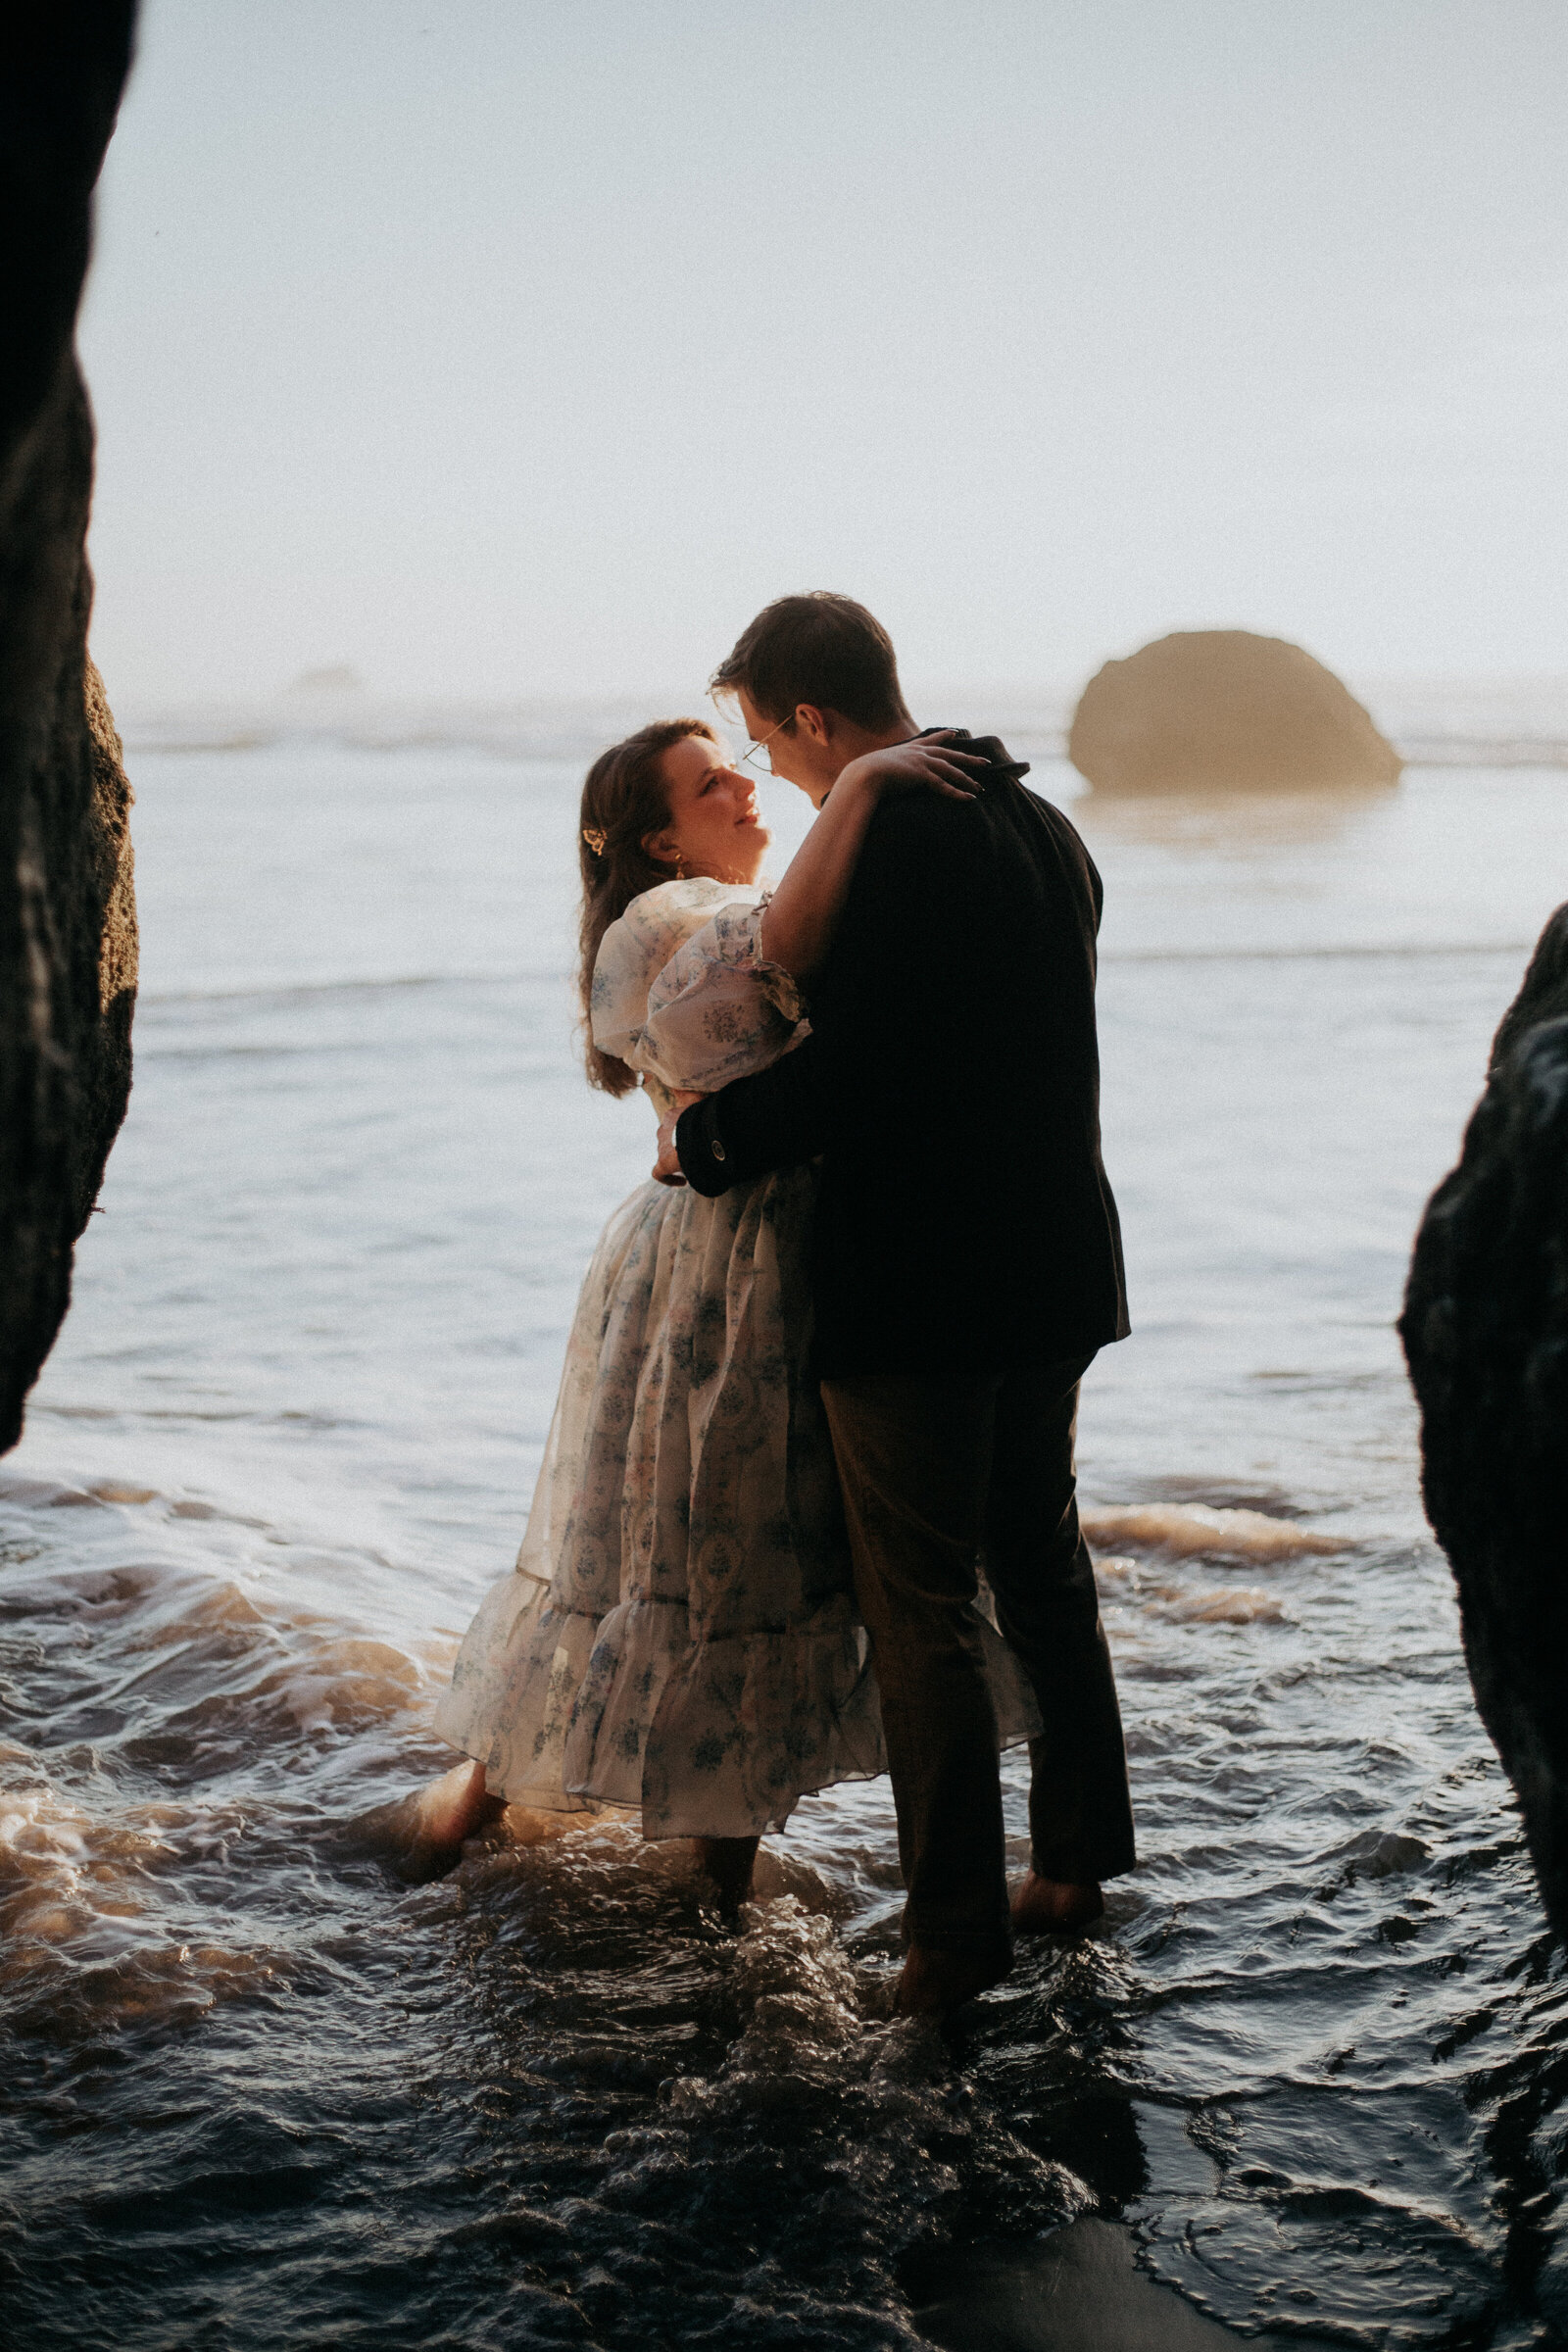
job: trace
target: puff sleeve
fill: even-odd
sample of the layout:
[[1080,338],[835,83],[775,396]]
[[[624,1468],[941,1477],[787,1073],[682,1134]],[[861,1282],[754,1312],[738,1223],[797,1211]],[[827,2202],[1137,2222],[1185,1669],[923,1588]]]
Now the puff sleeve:
[[642,1072],[649,1069],[644,1041],[651,985],[676,952],[736,895],[733,888],[706,878],[665,883],[636,898],[605,932],[595,962],[590,1001],[590,1024],[595,1045]]
[[804,1001],[791,974],[761,956],[758,940],[766,899],[755,904],[732,902],[719,907],[674,954],[651,982],[642,1040],[643,1065],[668,1087],[710,1093],[768,1065],[810,1033]]

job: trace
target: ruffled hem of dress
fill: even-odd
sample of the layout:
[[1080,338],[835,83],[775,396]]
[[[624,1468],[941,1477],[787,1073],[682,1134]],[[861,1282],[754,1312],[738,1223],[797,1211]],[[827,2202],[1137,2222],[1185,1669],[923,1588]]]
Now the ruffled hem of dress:
[[614,1608],[602,1620],[573,1710],[563,1781],[568,1791],[642,1803],[644,1836],[746,1837],[783,1828],[802,1794],[849,1779],[872,1776],[885,1769],[878,1695],[869,1667],[867,1640],[841,1597],[796,1628],[691,1639],[684,1602],[637,1597]]
[[539,1809],[574,1811],[599,1802],[640,1810],[645,1837],[749,1836],[782,1828],[802,1794],[846,1779],[870,1778],[885,1769],[878,1703],[863,1633],[838,1601],[796,1630],[690,1640],[685,1603],[636,1598],[600,1616],[552,1605],[549,1587],[518,1571],[486,1595],[434,1719],[438,1736],[485,1764],[490,1792]]
[[[520,1570],[491,1590],[466,1641],[434,1724],[440,1738],[485,1764],[489,1792],[540,1810],[576,1812],[607,1804],[641,1812],[644,1837],[747,1837],[782,1830],[800,1797],[842,1782],[874,1778],[887,1770],[878,1695],[863,1630],[837,1599],[800,1628],[690,1640],[686,1603],[638,1597],[600,1616],[552,1605],[549,1586]],[[1040,1719],[1016,1662],[982,1609],[976,1611],[1004,1748],[1038,1732]]]

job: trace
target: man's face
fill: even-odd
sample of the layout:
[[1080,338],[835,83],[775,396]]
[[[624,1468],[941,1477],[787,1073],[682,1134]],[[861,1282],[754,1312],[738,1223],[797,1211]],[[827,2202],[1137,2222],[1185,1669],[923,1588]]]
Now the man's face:
[[799,714],[787,726],[760,711],[743,689],[736,694],[740,714],[749,736],[756,743],[767,742],[764,757],[774,775],[803,789],[818,806],[844,762],[820,728],[809,727]]

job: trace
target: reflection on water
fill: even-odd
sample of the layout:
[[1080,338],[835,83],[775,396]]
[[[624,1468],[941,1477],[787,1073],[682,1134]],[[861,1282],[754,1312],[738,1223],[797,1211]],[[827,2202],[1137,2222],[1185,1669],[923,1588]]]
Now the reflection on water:
[[[403,1887],[351,1825],[444,1762],[422,1725],[473,1598],[514,1550],[577,1276],[602,1217],[647,1167],[646,1106],[591,1099],[575,1075],[563,972],[571,771],[432,755],[316,751],[143,762],[139,847],[152,958],[132,1114],[82,1257],[77,1305],[0,1489],[0,1996],[8,2083],[0,2257],[17,2346],[662,2344],[917,2346],[1004,2276],[1016,2302],[1040,2233],[1089,2212],[1129,2223],[1151,2273],[1229,2323],[1365,2346],[1549,2344],[1568,2327],[1559,1971],[1545,1944],[1510,1799],[1471,1707],[1446,1572],[1420,1523],[1409,1402],[1390,1326],[1416,1209],[1451,1153],[1521,958],[1568,862],[1568,818],[1538,778],[1420,777],[1332,837],[1119,834],[1083,807],[1110,892],[1102,992],[1108,1157],[1127,1224],[1137,1336],[1094,1367],[1083,1412],[1083,1479],[1129,1730],[1144,1859],[1092,1937],[1027,1952],[953,2052],[887,2018],[900,1892],[886,1787],[852,1786],[804,1804],[737,1937],[705,1912],[685,1859],[605,1822],[541,1846],[481,1845],[436,1886]],[[333,891],[311,858],[310,806],[346,866]],[[1022,1866],[1023,1785],[1009,1764],[1009,1823]]]
[[1074,815],[1082,830],[1106,843],[1141,843],[1175,851],[1204,851],[1234,859],[1252,860],[1280,850],[1337,841],[1386,809],[1398,785],[1247,792],[1237,789],[1131,794],[1099,792],[1086,795],[1075,804]]
[[[1367,950],[1529,946],[1560,891],[1565,868],[1551,854],[1564,833],[1568,779],[1557,770],[1489,772],[1447,768],[1407,771],[1400,785],[1358,792],[1118,796],[1084,794],[1072,810],[1101,865],[1116,877],[1102,935],[1104,955],[1226,951],[1316,953]],[[1056,769],[1042,784],[1048,793],[1066,776]]]

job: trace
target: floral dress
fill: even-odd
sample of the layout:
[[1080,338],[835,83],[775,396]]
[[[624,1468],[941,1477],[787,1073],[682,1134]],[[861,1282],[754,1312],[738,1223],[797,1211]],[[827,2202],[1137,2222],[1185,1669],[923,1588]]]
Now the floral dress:
[[[465,1640],[435,1728],[451,1744],[485,1762],[490,1792],[542,1809],[580,1809],[597,1801],[640,1809],[646,1837],[744,1837],[782,1827],[802,1793],[886,1769],[866,1637],[857,1618],[830,1440],[810,1366],[808,1254],[816,1174],[808,1164],[769,1174],[715,1199],[647,1181],[610,1218],[583,1285],[524,1541],[514,1572],[488,1592]],[[637,1069],[660,1117],[676,1087],[709,1092],[772,1061],[808,1032],[793,979],[758,954],[763,893],[700,878],[662,885],[637,899],[606,933],[595,967],[591,1013],[594,1042]],[[981,1620],[1004,1741],[1038,1727],[1021,1676],[990,1623]]]

